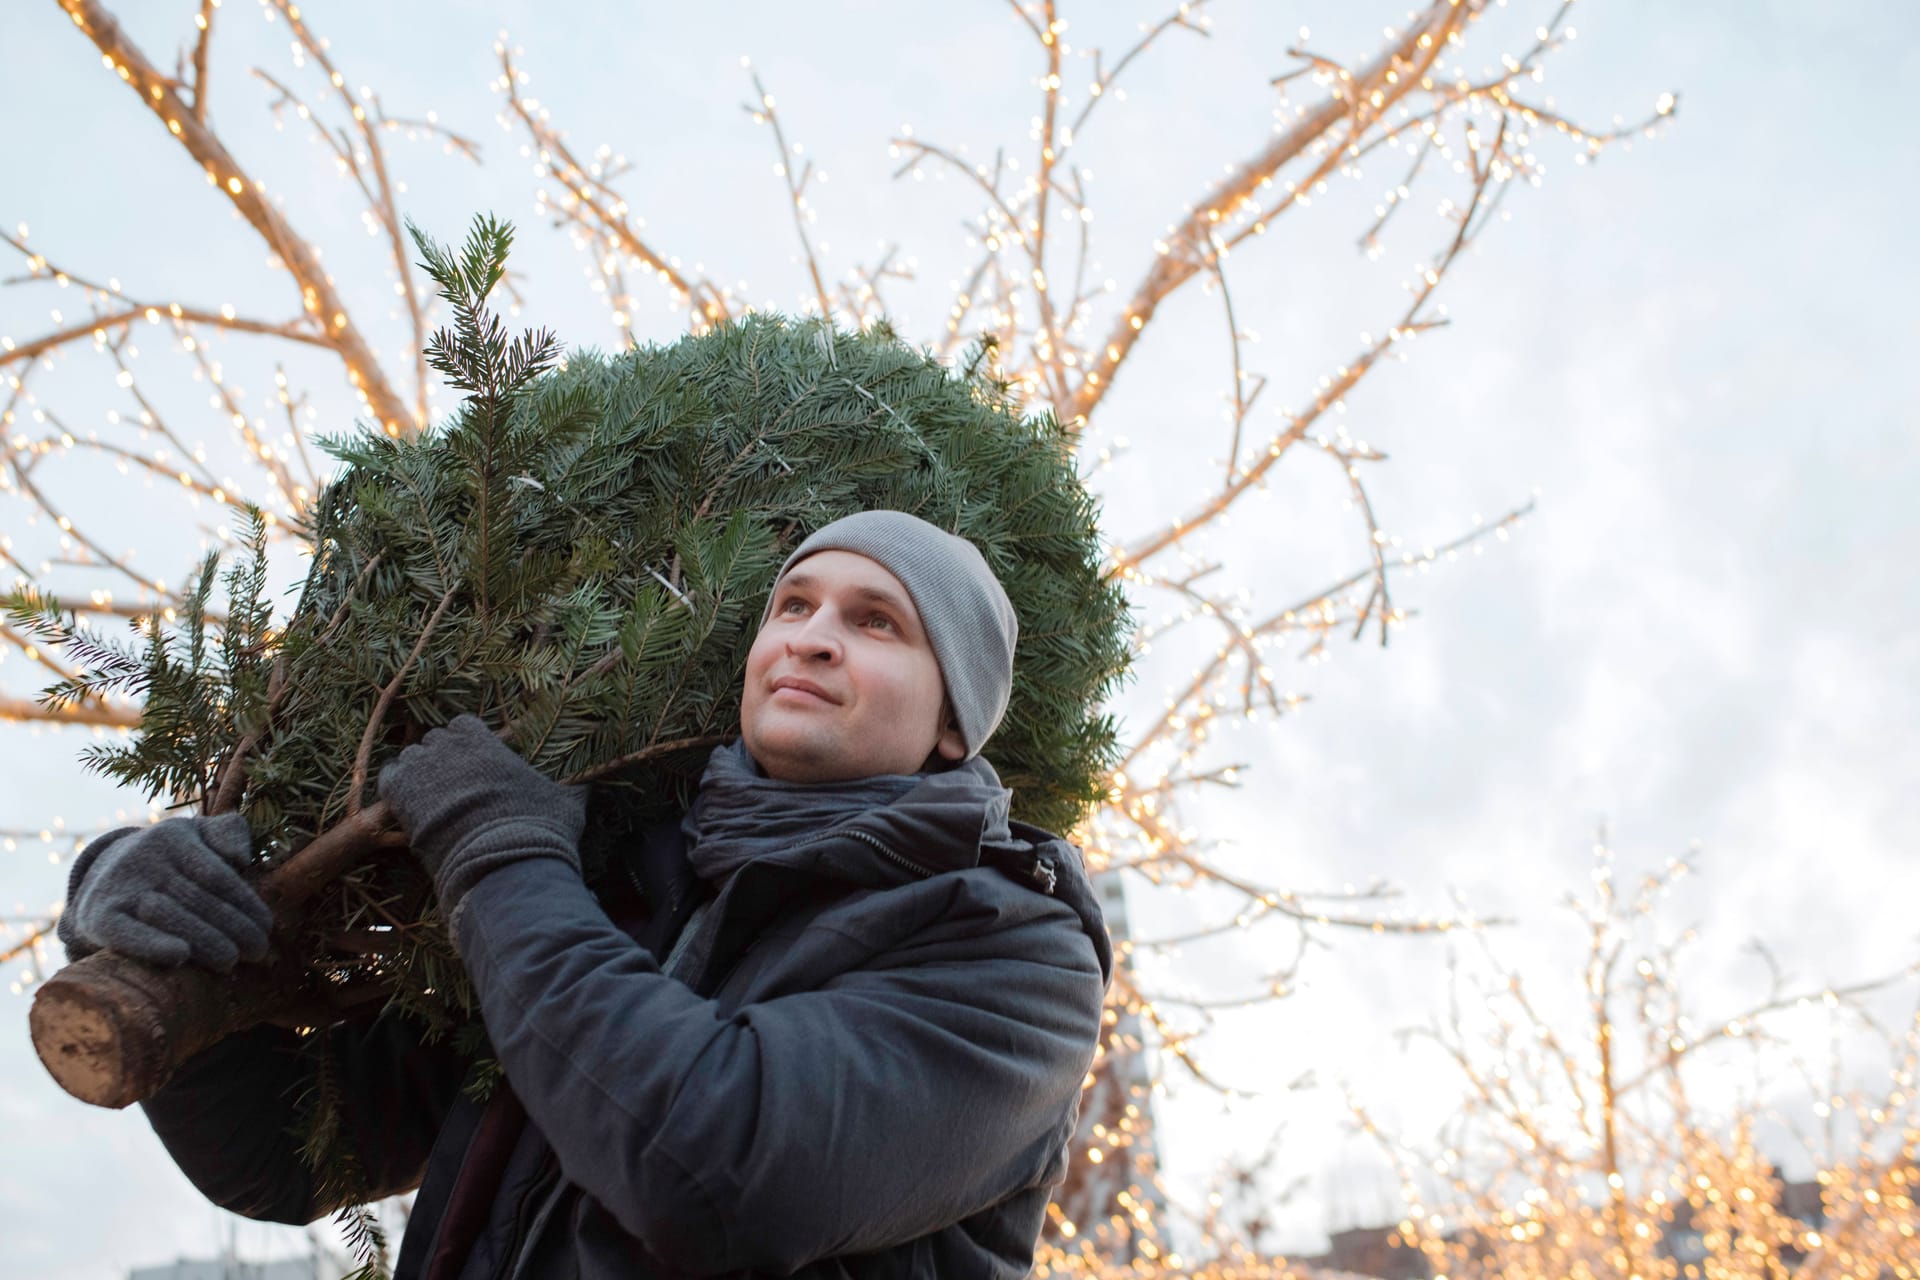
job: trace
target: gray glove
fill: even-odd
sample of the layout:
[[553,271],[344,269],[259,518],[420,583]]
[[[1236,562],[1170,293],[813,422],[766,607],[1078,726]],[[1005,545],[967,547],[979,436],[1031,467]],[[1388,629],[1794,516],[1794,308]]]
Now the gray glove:
[[79,855],[70,875],[68,902],[56,930],[72,959],[105,948],[157,965],[172,966],[190,962],[221,972],[231,972],[238,961],[265,958],[273,919],[270,909],[240,872],[248,864],[252,840],[245,816],[235,813],[211,817],[173,818],[148,827],[123,829],[98,838]]
[[541,857],[558,858],[580,871],[579,843],[585,822],[587,788],[558,784],[536,771],[474,715],[460,715],[444,728],[434,729],[382,770],[377,781],[380,798],[391,806],[408,834],[411,848],[435,880],[442,911],[451,921],[467,891],[485,875],[512,862]]

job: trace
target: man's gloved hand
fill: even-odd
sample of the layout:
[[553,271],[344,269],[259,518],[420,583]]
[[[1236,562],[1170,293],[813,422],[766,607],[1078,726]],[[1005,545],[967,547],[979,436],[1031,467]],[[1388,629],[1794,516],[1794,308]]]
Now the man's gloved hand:
[[106,948],[157,965],[174,966],[189,962],[224,973],[231,972],[239,961],[265,958],[273,919],[270,909],[241,873],[249,861],[251,837],[245,816],[232,812],[214,817],[181,817],[99,838],[79,856],[70,879],[69,899],[57,930],[73,959]]
[[505,865],[530,858],[555,857],[580,870],[579,841],[585,823],[587,788],[560,785],[537,772],[474,715],[461,715],[404,750],[378,777],[378,791],[405,827],[412,849],[434,878],[443,913],[451,920],[466,892],[485,875]]

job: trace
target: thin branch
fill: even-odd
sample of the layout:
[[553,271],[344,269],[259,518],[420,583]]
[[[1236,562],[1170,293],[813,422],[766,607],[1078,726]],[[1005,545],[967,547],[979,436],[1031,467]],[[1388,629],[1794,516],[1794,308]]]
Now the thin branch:
[[650,746],[581,771],[563,780],[566,785],[579,785],[604,779],[637,764],[668,754],[717,746],[729,740],[729,735],[699,735],[658,742]]
[[1733,1038],[1746,1038],[1755,1024],[1768,1015],[1807,1005],[1811,1002],[1851,1002],[1862,996],[1885,990],[1920,974],[1920,965],[1910,965],[1878,977],[1850,984],[1780,995],[1756,1004],[1738,1013],[1718,1020],[1713,1030],[1676,1044],[1670,1036],[1664,1043],[1664,1052],[1654,1061],[1620,1085],[1618,1092],[1623,1095],[1632,1093],[1654,1076],[1671,1069],[1687,1056],[1709,1045]]
[[[15,646],[32,661],[50,671],[59,682],[72,683],[78,678],[76,674],[42,652],[39,646],[8,624],[0,621],[0,639]],[[96,700],[89,698],[82,701],[90,704]]]
[[[212,387],[226,419],[237,431],[251,459],[264,470],[291,515],[304,510],[306,494],[292,473],[283,454],[270,450],[260,438],[251,418],[245,413],[203,347],[196,344],[190,353]],[[278,516],[266,511],[265,517],[269,525],[278,523]]]
[[302,327],[299,322],[277,323],[242,317],[229,318],[222,314],[173,304],[145,306],[136,304],[121,311],[97,316],[86,322],[70,326],[19,344],[9,350],[0,351],[0,367],[32,360],[47,352],[77,340],[100,337],[105,330],[125,327],[156,312],[189,322],[231,331],[264,335],[329,349],[336,348],[334,342]]
[[236,809],[245,786],[252,754],[263,737],[271,730],[273,718],[287,687],[288,655],[283,649],[275,660],[269,676],[268,697],[260,726],[246,734],[234,748],[221,775],[219,784],[202,812],[211,815],[225,814]]
[[1055,403],[1065,399],[1067,386],[1064,368],[1058,359],[1064,335],[1055,315],[1046,260],[1049,197],[1053,189],[1052,176],[1057,157],[1056,120],[1060,99],[1060,46],[1055,0],[1044,0],[1045,28],[1039,36],[1046,53],[1047,72],[1042,81],[1043,103],[1037,170],[1033,181],[1036,207],[1029,238],[1033,268],[1033,289],[1040,317],[1040,359],[1052,377]]
[[371,751],[391,705],[405,679],[456,596],[456,591],[450,587],[443,595],[402,664],[382,690],[369,717],[354,758],[348,800],[348,814],[350,818],[358,814],[366,787]]
[[[384,147],[378,134],[385,117],[378,97],[372,99],[372,111],[353,99],[344,77],[330,60],[326,43],[314,35],[290,0],[270,0],[286,19],[301,46],[327,76],[341,98],[365,146],[366,161],[373,171],[373,182],[370,188],[362,173],[360,158],[348,150],[346,160],[386,235],[395,276],[406,305],[411,335],[416,389],[414,419],[416,428],[424,428],[427,420],[428,371],[425,361],[426,317],[418,291],[412,286],[410,242],[398,211],[393,186],[388,175]],[[461,149],[477,162],[477,149],[470,141],[461,139]]]
[[788,145],[771,95],[767,93],[756,71],[751,76],[757,100],[744,108],[757,124],[763,122],[771,127],[780,160],[777,171],[784,181],[804,260],[822,317],[830,319],[833,311],[816,254],[806,226],[805,188],[812,171],[812,164],[808,160],[797,176],[794,171],[793,152]]
[[[184,439],[175,432],[159,409],[146,395],[139,378],[130,365],[124,350],[128,335],[124,330],[118,338],[107,344],[106,351],[113,361],[129,394],[142,412],[137,425],[143,431],[157,432],[179,455],[182,472],[190,466],[198,472],[203,487],[209,494],[219,486],[214,475],[199,456],[199,451],[189,447]],[[155,462],[162,462],[161,453],[156,453]],[[48,420],[55,420],[50,412]]]
[[1138,41],[1123,54],[1110,70],[1102,72],[1099,50],[1094,50],[1095,77],[1089,89],[1089,98],[1067,129],[1067,136],[1078,139],[1096,106],[1109,98],[1115,82],[1131,63],[1148,49],[1168,30],[1180,28],[1208,38],[1211,32],[1196,17],[1209,0],[1191,0],[1146,30]]
[[[1229,660],[1230,650],[1223,650],[1201,669],[1183,691],[1170,700],[1163,716],[1134,740],[1117,767],[1120,772],[1129,771],[1140,757],[1169,731],[1179,713],[1216,679]],[[1377,570],[1371,565],[1334,583],[1314,595],[1272,613],[1247,627],[1255,637],[1286,632],[1302,625],[1305,618],[1323,608],[1335,595],[1371,578]],[[1489,535],[1503,536],[1503,532],[1533,512],[1534,503],[1530,502],[1492,522],[1478,526],[1446,543],[1425,550],[1419,557],[1405,556],[1398,565],[1388,564],[1389,570],[1438,561]]]
[[1460,218],[1454,237],[1423,275],[1401,320],[1368,345],[1350,365],[1341,366],[1305,410],[1293,416],[1290,427],[1272,440],[1265,455],[1259,455],[1224,488],[1193,511],[1135,543],[1114,559],[1118,569],[1130,568],[1169,547],[1224,514],[1243,493],[1252,488],[1319,418],[1347,395],[1398,342],[1444,323],[1420,318],[1422,312],[1469,241],[1475,225],[1474,219],[1489,184],[1502,167],[1497,162],[1508,122],[1503,116],[1493,146],[1493,154],[1477,177],[1468,206]]
[[477,141],[445,126],[431,118],[425,119],[391,116],[382,109],[377,122],[377,126],[390,132],[398,130],[418,131],[441,138],[449,150],[458,153],[476,164],[481,162],[480,146]]
[[31,927],[22,940],[0,952],[0,964],[6,964],[21,956],[32,953],[42,940],[51,937],[54,933],[57,923],[57,916]]
[[12,467],[16,485],[77,543],[84,547],[102,563],[120,572],[142,588],[166,597],[167,592],[163,583],[143,576],[84,532],[54,506],[32,479],[30,473],[32,457],[24,465],[20,459],[21,450],[9,447],[7,457]]
[[194,119],[204,127],[207,119],[208,87],[208,55],[217,0],[202,0],[196,21],[199,32],[192,58],[193,73],[191,83]]
[[0,721],[31,722],[132,729],[140,725],[140,710],[98,706],[90,703],[73,704],[57,709],[51,709],[29,699],[0,696]]
[[1419,920],[1386,919],[1376,915],[1353,915],[1305,905],[1293,894],[1255,883],[1186,852],[1186,843],[1164,823],[1160,814],[1147,812],[1143,806],[1126,806],[1124,795],[1112,806],[1117,815],[1138,828],[1151,850],[1151,857],[1134,862],[1113,864],[1111,869],[1144,872],[1149,865],[1175,865],[1193,873],[1195,877],[1230,889],[1270,910],[1306,925],[1364,930],[1371,933],[1420,934],[1437,933],[1504,923],[1496,918],[1439,917]]
[[1235,318],[1231,296],[1220,255],[1214,255],[1209,264],[1221,296],[1228,332],[1232,366],[1233,430],[1227,455],[1225,484],[1231,487],[1239,460],[1242,431],[1247,417],[1266,383],[1265,376],[1260,376],[1250,394],[1245,386],[1248,375],[1242,367],[1242,335]]
[[283,365],[275,364],[275,380],[278,399],[283,408],[289,435],[294,442],[307,478],[306,488],[310,492],[319,492],[321,482],[307,445],[306,432],[301,426],[296,417],[297,410],[307,401],[304,393],[297,401],[287,390],[287,380]]

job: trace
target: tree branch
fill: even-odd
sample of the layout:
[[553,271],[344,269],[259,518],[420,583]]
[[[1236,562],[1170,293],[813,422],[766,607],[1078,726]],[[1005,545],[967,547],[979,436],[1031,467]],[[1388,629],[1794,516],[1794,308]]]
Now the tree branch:
[[0,696],[0,721],[49,723],[131,729],[139,727],[140,713],[138,709],[102,707],[95,704],[75,704],[55,711],[29,699]]
[[450,587],[443,595],[402,664],[383,689],[369,717],[355,755],[348,798],[348,813],[351,818],[360,811],[362,798],[365,791],[371,751],[387,713],[402,684],[456,596],[456,590]]
[[814,289],[816,302],[823,317],[831,319],[832,309],[816,253],[808,233],[804,192],[812,170],[811,161],[806,162],[797,176],[794,171],[794,154],[788,146],[771,95],[766,92],[757,72],[752,72],[751,77],[757,100],[744,108],[755,121],[769,125],[775,138],[780,162],[777,170],[785,185],[806,268]]
[[194,119],[204,126],[207,118],[208,86],[208,55],[217,0],[202,0],[195,21],[199,31],[192,59],[193,73],[191,83]]

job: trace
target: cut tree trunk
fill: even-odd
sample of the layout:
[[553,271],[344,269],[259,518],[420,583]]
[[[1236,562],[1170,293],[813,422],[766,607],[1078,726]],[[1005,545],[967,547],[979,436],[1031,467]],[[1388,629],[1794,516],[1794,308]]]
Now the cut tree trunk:
[[30,1030],[37,1053],[60,1086],[76,1098],[102,1107],[121,1108],[151,1096],[184,1061],[226,1036],[269,1019],[290,995],[270,967],[246,966],[230,978],[192,965],[162,970],[110,952],[99,952],[64,968],[39,988],[29,1013]]

